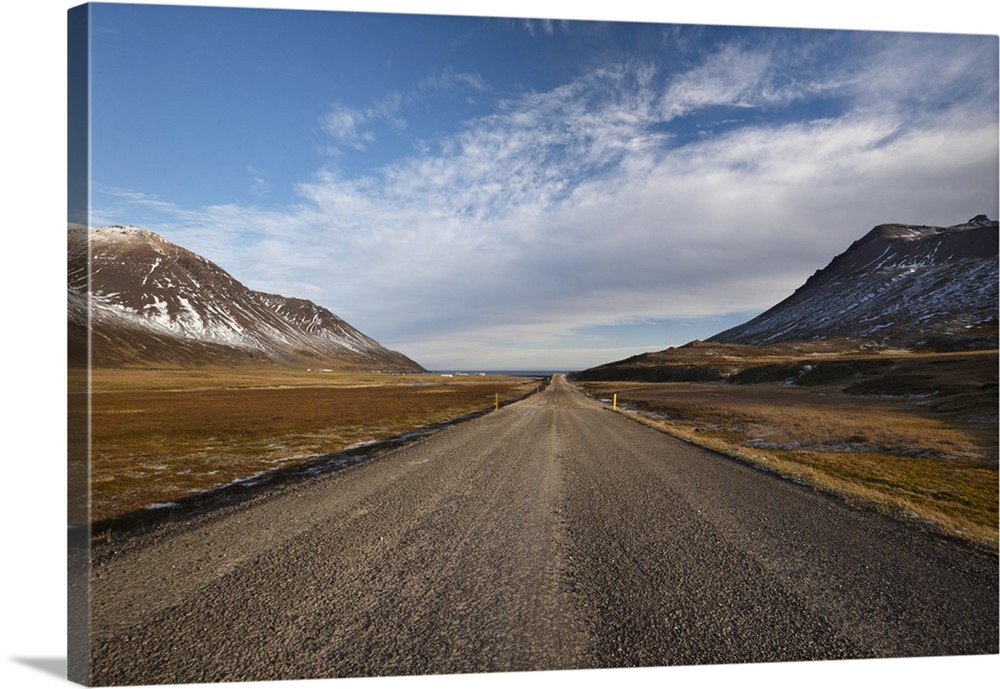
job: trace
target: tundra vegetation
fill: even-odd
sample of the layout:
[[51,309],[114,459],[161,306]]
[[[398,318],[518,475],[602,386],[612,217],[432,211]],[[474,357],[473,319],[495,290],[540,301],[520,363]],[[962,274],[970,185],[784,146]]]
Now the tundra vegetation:
[[[394,374],[315,371],[231,369],[118,369],[94,369],[90,381],[90,522],[100,522],[279,469],[297,465],[419,428],[494,407],[498,395],[501,404],[530,393],[538,386],[538,379],[511,376],[481,375],[445,377],[433,374]],[[70,403],[71,423],[85,424],[86,405]],[[83,385],[78,382],[76,396],[84,394]]]
[[998,538],[998,350],[955,352],[908,351],[861,347],[850,343],[800,343],[765,347],[710,343],[694,343],[580,372],[575,380],[585,391],[610,403],[617,397],[618,410],[663,431],[813,487],[927,525],[996,552]]

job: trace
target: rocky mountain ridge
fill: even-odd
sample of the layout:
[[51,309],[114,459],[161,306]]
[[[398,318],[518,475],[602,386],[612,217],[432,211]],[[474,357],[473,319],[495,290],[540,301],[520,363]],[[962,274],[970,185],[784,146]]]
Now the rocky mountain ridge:
[[980,214],[965,223],[947,227],[898,224],[882,224],[875,227],[811,277],[788,298],[748,322],[707,339],[717,342],[761,345],[800,340],[843,338],[870,342],[876,345],[909,348],[965,349],[997,346],[998,269],[998,222]]
[[326,309],[310,301],[250,290],[213,262],[139,227],[114,226],[95,228],[70,227],[68,249],[70,365],[85,365],[88,321],[93,367],[141,365],[285,365],[357,370],[424,371],[420,365],[399,352],[389,350]]
[[[753,319],[705,340],[637,355],[575,373],[575,378],[582,381],[700,382],[719,381],[741,384],[785,382],[800,385],[842,384],[855,394],[926,395],[948,392],[927,382],[932,376],[910,370],[927,364],[924,357],[942,355],[932,363],[939,374],[958,364],[974,369],[956,372],[948,390],[960,388],[959,382],[972,380],[977,394],[995,389],[996,349],[998,345],[998,223],[980,214],[966,223],[948,227],[898,224],[877,225],[810,278],[789,297]],[[890,353],[912,350],[915,362],[899,361]],[[888,349],[888,356],[872,356]]]

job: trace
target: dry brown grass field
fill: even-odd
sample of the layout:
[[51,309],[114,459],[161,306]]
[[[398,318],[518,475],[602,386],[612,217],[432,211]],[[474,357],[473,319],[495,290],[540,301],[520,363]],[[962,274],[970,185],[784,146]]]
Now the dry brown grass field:
[[[995,551],[998,543],[998,445],[997,352],[943,353],[828,351],[776,350],[766,353],[752,348],[744,361],[740,361],[738,346],[715,348],[705,345],[693,353],[673,350],[659,359],[674,367],[717,366],[724,357],[728,381],[691,382],[579,381],[578,385],[593,395],[610,402],[616,393],[620,410],[668,433],[810,485],[929,526]],[[620,373],[624,377],[637,377],[634,370]]]
[[[432,374],[401,375],[310,371],[200,370],[114,370],[94,370],[91,380],[91,430],[90,521],[102,521],[334,453],[365,443],[386,439],[410,430],[494,407],[497,394],[503,404],[536,388],[537,379],[502,376],[463,376],[448,378]],[[71,414],[84,414],[85,409],[71,403]]]

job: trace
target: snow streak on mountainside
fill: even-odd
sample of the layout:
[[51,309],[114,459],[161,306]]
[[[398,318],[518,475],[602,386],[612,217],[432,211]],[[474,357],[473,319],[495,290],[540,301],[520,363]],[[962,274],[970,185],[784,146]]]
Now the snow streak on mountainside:
[[878,225],[811,278],[789,297],[751,321],[713,336],[712,341],[751,344],[767,344],[784,341],[829,338],[854,338],[888,346],[951,348],[995,347],[997,343],[998,293],[998,222],[981,215],[963,224],[947,227],[892,224]]
[[86,334],[89,305],[93,366],[115,366],[144,363],[170,363],[182,365],[266,363],[364,370],[419,371],[423,368],[400,353],[385,348],[326,309],[308,301],[250,290],[215,264],[142,228],[116,226],[97,228],[69,228],[69,307],[71,364],[75,353]]

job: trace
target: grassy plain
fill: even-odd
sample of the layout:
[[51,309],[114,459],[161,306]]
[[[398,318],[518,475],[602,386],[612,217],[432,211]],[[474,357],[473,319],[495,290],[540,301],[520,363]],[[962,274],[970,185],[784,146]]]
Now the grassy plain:
[[[404,432],[493,407],[498,394],[502,404],[536,389],[536,379],[505,376],[463,376],[448,378],[432,374],[392,374],[278,370],[163,370],[97,369],[91,376],[90,473],[90,521],[97,522],[296,464],[365,443],[389,438]],[[86,413],[82,407],[71,404],[71,413]]]
[[[686,352],[679,347],[659,358],[654,376],[670,377],[664,366],[687,372],[682,377],[709,366],[725,368],[724,379],[703,381],[640,382],[641,374],[627,366],[617,373],[628,380],[611,380],[614,371],[602,372],[604,380],[579,381],[589,394],[609,400],[617,393],[619,408],[658,429],[812,486],[932,525],[946,532],[995,551],[998,543],[998,458],[997,351],[946,353],[890,351],[874,352],[747,349],[742,361],[739,346],[712,347],[706,344]],[[655,366],[647,357],[639,366]]]

